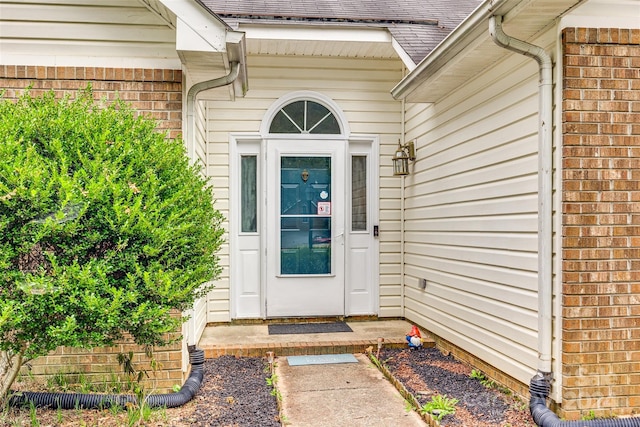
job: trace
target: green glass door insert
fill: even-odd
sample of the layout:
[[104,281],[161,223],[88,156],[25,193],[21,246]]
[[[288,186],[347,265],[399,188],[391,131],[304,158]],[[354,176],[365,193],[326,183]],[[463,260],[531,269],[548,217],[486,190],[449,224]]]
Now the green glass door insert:
[[332,217],[331,200],[331,157],[308,156],[282,156],[281,160],[280,181],[280,275],[324,275],[331,274],[332,243],[331,238],[331,221]]

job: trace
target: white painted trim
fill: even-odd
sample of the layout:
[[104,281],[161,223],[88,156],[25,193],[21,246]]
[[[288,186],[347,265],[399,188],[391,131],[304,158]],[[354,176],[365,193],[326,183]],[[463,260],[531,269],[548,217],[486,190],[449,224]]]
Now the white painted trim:
[[337,28],[329,26],[316,26],[311,28],[295,27],[288,25],[269,25],[257,26],[254,24],[246,24],[240,23],[239,30],[246,32],[247,40],[255,39],[258,40],[283,40],[306,41],[324,41],[328,42],[333,41],[356,42],[390,43],[392,38],[389,32],[383,28]]
[[202,6],[191,0],[159,0],[164,6],[177,16],[181,20],[183,25],[178,25],[176,32],[176,48],[179,50],[190,50],[189,45],[193,35],[197,35],[208,48],[204,51],[221,52],[225,51],[225,36],[228,26],[214,15],[206,12]]
[[[260,133],[265,139],[270,137],[269,128],[274,117],[281,108],[293,102],[303,100],[309,100],[317,102],[323,105],[333,113],[339,123],[341,131],[341,135],[330,135],[312,134],[313,139],[341,139],[348,138],[350,134],[349,124],[347,119],[341,108],[329,97],[318,92],[312,91],[295,91],[287,94],[281,97],[271,105],[263,117],[260,129]],[[278,139],[300,138],[301,134],[278,134]]]
[[640,0],[589,0],[581,4],[568,14],[562,17],[560,24],[560,30],[568,27],[599,28],[613,28],[636,29],[640,28]]
[[[265,318],[265,284],[263,279],[266,275],[266,267],[264,253],[264,238],[263,234],[266,226],[264,216],[264,203],[266,202],[264,181],[265,177],[264,146],[262,138],[256,134],[230,134],[229,139],[229,243],[230,250],[229,261],[229,281],[230,315],[231,319],[242,318]],[[259,239],[260,262],[259,266],[261,282],[259,291],[260,306],[259,311],[253,316],[239,313],[238,306],[240,299],[238,285],[239,253],[239,242],[241,237],[240,228],[241,221],[240,198],[240,158],[241,154],[254,154],[258,156],[257,163],[257,190],[258,212],[257,224],[258,230],[256,234]]]
[[560,27],[563,29],[569,27],[598,28],[613,28],[636,29],[640,29],[640,5],[639,5],[635,15],[632,13],[626,16],[605,16],[601,15],[597,16],[579,15],[570,15],[566,16],[561,19]]
[[559,100],[562,100],[563,90],[563,72],[564,64],[563,59],[562,28],[556,28],[555,61],[553,73],[554,85],[553,132],[553,190],[552,203],[554,215],[552,219],[552,226],[554,230],[553,245],[553,256],[555,260],[553,268],[552,287],[553,300],[552,313],[554,320],[554,324],[552,332],[554,339],[552,343],[553,370],[556,374],[549,396],[556,402],[562,402],[563,375],[562,371],[563,363],[562,359],[563,337],[563,321],[562,281],[563,263],[556,261],[564,259],[562,242],[564,234],[558,231],[562,229],[562,191],[558,190],[562,188],[563,166],[563,127],[561,126],[563,113]]
[[102,57],[85,55],[78,56],[58,55],[54,54],[46,55],[36,55],[20,53],[21,51],[19,43],[10,43],[4,42],[0,44],[0,64],[5,64],[31,66],[52,66],[96,67],[115,68],[133,68],[156,69],[174,69],[178,70],[182,68],[181,63],[178,57],[172,58],[117,57],[103,56]]
[[[266,248],[264,233],[267,226],[265,209],[266,199],[266,140],[256,133],[230,134],[229,139],[230,178],[229,195],[230,200],[229,213],[229,242],[230,246],[229,269],[230,293],[230,314],[232,319],[243,318],[255,318],[259,316],[239,316],[238,309],[237,262],[237,253],[240,223],[239,178],[239,158],[242,153],[254,153],[259,155],[258,186],[258,200],[262,202],[258,207],[258,224],[261,243],[260,248],[261,259],[259,267],[261,280],[260,289],[260,318],[266,318],[266,259],[263,255]],[[347,162],[350,154],[360,152],[357,148],[353,150],[351,145],[370,144],[370,149],[367,153],[370,157],[369,167],[370,185],[369,197],[371,201],[369,215],[371,229],[380,223],[379,208],[380,179],[379,174],[379,135],[354,135],[344,142],[349,145],[345,151],[345,162]],[[376,271],[372,276],[373,280],[371,284],[371,312],[366,314],[380,314],[380,272]],[[372,266],[379,269],[380,243],[379,239],[374,239]],[[244,144],[250,145],[252,148],[237,148]],[[347,290],[345,285],[345,304],[348,303],[346,294]],[[345,176],[345,187],[349,177]],[[350,220],[345,216],[345,221]],[[349,244],[347,239],[345,245]]]
[[400,44],[394,38],[392,41],[392,46],[402,61],[405,66],[408,70],[410,72],[416,68],[417,66],[408,54]]
[[[345,201],[346,205],[345,230],[346,243],[345,254],[346,258],[345,269],[345,280],[347,279],[348,271],[351,265],[348,257],[351,247],[349,222],[351,213],[349,198],[351,191],[351,166],[350,161],[351,155],[364,154],[368,156],[368,191],[367,195],[369,199],[368,208],[368,220],[367,230],[371,239],[371,245],[372,256],[371,261],[372,267],[377,269],[371,276],[370,311],[366,313],[355,313],[349,310],[350,302],[347,283],[345,283],[345,314],[362,315],[370,314],[379,316],[380,310],[380,237],[373,237],[373,226],[379,226],[380,220],[380,206],[379,200],[380,188],[379,165],[380,161],[379,152],[379,135],[357,135],[349,138],[346,156],[347,173],[345,179],[347,197]],[[366,146],[365,150],[358,147]]]

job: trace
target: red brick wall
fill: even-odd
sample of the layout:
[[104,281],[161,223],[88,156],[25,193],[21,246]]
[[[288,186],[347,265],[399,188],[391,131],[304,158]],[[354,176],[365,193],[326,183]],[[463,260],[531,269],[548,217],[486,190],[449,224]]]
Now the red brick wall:
[[[30,85],[32,94],[36,96],[46,91],[53,90],[61,97],[66,94],[74,96],[79,89],[84,89],[91,83],[96,100],[104,99],[113,100],[117,96],[128,103],[139,112],[156,119],[159,129],[166,132],[171,139],[181,135],[182,119],[182,70],[144,69],[122,69],[91,67],[5,66],[0,66],[0,90],[4,90],[4,98],[15,99]],[[30,363],[31,375],[37,380],[44,380],[52,374],[61,373],[72,379],[80,374],[90,377],[91,381],[97,382],[104,378],[108,380],[112,373],[121,373],[122,369],[117,362],[117,354],[134,351],[134,366],[138,369],[150,370],[149,361],[144,354],[144,349],[131,344],[121,343],[114,347],[89,350],[62,348]],[[183,378],[182,365],[182,347],[179,341],[174,344],[154,350],[154,358],[159,362],[160,368],[147,383],[147,387],[167,392],[175,385],[182,385]]]
[[158,121],[158,128],[168,133],[169,138],[174,138],[181,134],[182,116],[182,70],[152,69],[122,69],[91,67],[5,66],[0,66],[0,89],[5,91],[4,97],[11,99],[17,97],[27,86],[32,86],[32,93],[36,96],[44,91],[53,90],[61,95],[67,93],[74,94],[91,83],[96,99],[114,99],[117,95],[141,113],[152,117]]
[[563,403],[561,409],[564,416],[571,420],[587,415],[592,409],[597,416],[640,414],[640,30],[567,28],[563,32],[562,151],[563,162],[562,183],[562,313]]

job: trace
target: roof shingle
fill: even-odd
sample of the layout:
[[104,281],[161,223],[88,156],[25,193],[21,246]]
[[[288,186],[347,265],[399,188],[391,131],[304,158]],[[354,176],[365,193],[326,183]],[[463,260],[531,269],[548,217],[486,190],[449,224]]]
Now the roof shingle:
[[467,16],[478,6],[480,0],[295,0],[201,0],[202,4],[224,20],[235,21],[258,21],[267,19],[284,23],[305,23],[309,25],[321,25],[329,22],[335,25],[351,25],[365,23],[369,25],[388,28],[391,34],[413,60],[418,63]]

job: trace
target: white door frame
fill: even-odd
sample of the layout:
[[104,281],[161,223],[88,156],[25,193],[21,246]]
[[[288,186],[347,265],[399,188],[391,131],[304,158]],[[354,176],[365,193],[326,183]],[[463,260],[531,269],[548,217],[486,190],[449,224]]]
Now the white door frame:
[[[345,216],[344,237],[345,282],[344,287],[344,315],[377,315],[379,311],[379,242],[377,237],[373,237],[373,227],[379,225],[379,139],[377,135],[351,135],[348,122],[343,112],[330,98],[316,92],[301,91],[285,95],[273,104],[265,114],[260,133],[242,134],[229,134],[229,165],[230,172],[229,195],[229,258],[230,314],[232,319],[249,318],[266,318],[267,241],[265,237],[268,225],[266,212],[267,188],[267,143],[276,136],[268,135],[269,125],[277,111],[289,102],[307,98],[322,103],[332,111],[340,123],[342,135],[302,135],[314,139],[340,140],[344,142],[344,200],[343,211]],[[242,155],[256,155],[258,160],[257,193],[259,221],[257,233],[241,233],[240,228],[241,219],[240,198],[240,159]],[[367,231],[351,232],[351,155],[367,155],[368,194]],[[370,244],[351,248],[350,243],[366,235],[370,236]],[[277,135],[278,140],[291,139],[292,144],[302,139],[300,135]],[[351,249],[367,252],[365,258]],[[355,281],[349,278],[358,276],[358,285],[354,286]],[[351,268],[358,262],[358,269]],[[362,277],[364,271],[367,278]],[[366,265],[362,266],[363,258]]]
[[[266,141],[258,135],[237,134],[230,137],[230,166],[231,174],[230,187],[229,232],[230,296],[231,318],[266,318],[266,257],[267,243],[264,232],[268,225],[265,213],[267,196],[266,184],[268,180],[265,164]],[[373,227],[379,224],[378,136],[362,135],[348,138],[346,150],[345,202],[344,206],[345,214],[344,254],[345,260],[345,315],[377,315],[379,311],[379,276],[379,240],[373,236]],[[241,155],[255,155],[258,159],[258,214],[260,218],[257,233],[240,233],[240,202],[239,197],[240,179],[239,175]],[[350,197],[351,189],[351,155],[363,155],[368,157],[368,213],[367,230],[363,232],[353,232],[350,227],[351,211]],[[371,236],[369,248],[357,245],[358,239],[353,233],[363,236]],[[367,250],[365,266],[361,264],[363,250]]]

